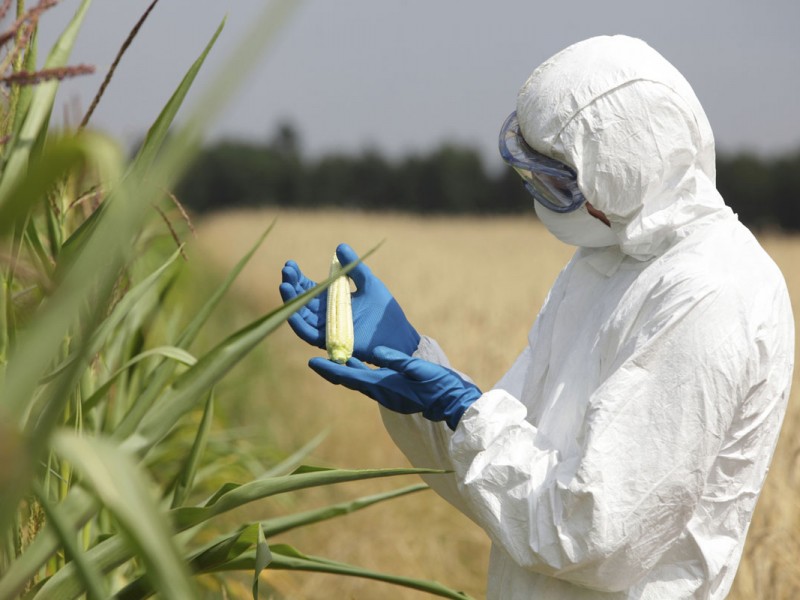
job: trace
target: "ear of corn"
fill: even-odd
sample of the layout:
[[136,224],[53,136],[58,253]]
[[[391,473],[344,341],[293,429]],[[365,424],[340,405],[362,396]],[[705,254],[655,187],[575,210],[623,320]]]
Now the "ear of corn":
[[[326,346],[329,359],[342,365],[352,356],[354,343],[354,332],[351,303],[349,278],[345,275],[341,275],[329,286],[328,291],[326,326]],[[341,265],[335,254],[331,262],[330,275],[333,276],[341,271]]]

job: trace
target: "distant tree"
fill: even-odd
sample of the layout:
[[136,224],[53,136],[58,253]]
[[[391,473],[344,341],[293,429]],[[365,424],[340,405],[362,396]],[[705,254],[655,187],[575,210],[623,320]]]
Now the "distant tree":
[[350,198],[351,204],[354,208],[374,210],[399,210],[396,188],[396,177],[395,168],[385,160],[377,150],[369,149],[354,161],[352,168],[352,188],[350,192]]
[[190,167],[178,186],[178,197],[188,206],[198,211],[222,209],[240,206],[282,205],[293,206],[305,204],[307,193],[303,161],[300,155],[299,136],[290,125],[282,125],[274,137],[266,145],[233,141],[222,141],[205,149]]
[[489,200],[492,204],[490,212],[503,213],[501,214],[532,212],[534,200],[524,187],[521,179],[513,169],[504,167],[492,180],[492,190]]
[[[312,160],[303,157],[300,135],[291,124],[283,123],[265,144],[223,140],[203,150],[178,186],[178,198],[195,211],[217,210],[237,206],[336,207],[383,211],[389,210],[416,213],[454,213],[487,214],[532,213],[533,201],[512,168],[502,168],[494,174],[487,173],[478,151],[468,147],[446,144],[426,154],[415,154],[390,161],[374,148],[357,155],[336,153]],[[778,159],[766,159],[753,154],[719,155],[717,162],[717,188],[745,225],[755,228],[778,226],[788,230],[800,231],[800,152]]]
[[353,191],[356,186],[354,179],[353,159],[347,155],[339,154],[331,154],[322,158],[308,169],[309,175],[309,185],[311,196],[309,206],[353,207]]
[[717,188],[727,203],[737,214],[742,222],[756,228],[775,224],[776,220],[772,205],[772,199],[774,195],[773,180],[769,169],[763,160],[753,154],[741,154],[730,157],[721,154],[717,161]]
[[791,231],[800,231],[800,150],[793,155],[777,161],[772,169],[774,181],[774,188],[773,209],[777,220],[784,229]]
[[445,145],[432,155],[432,166],[437,177],[441,194],[440,207],[441,212],[475,213],[488,212],[490,205],[489,197],[490,193],[489,182],[483,167],[480,157],[475,150],[451,145]]
[[256,149],[239,143],[225,142],[205,150],[192,164],[179,184],[177,192],[179,198],[190,207],[199,211],[230,208],[237,206],[258,204],[260,198],[254,197],[254,190],[258,190],[259,164]]
[[426,213],[482,213],[493,212],[493,185],[484,168],[479,155],[474,149],[445,145],[427,156],[411,156],[404,160],[398,168],[397,185],[400,192],[398,209]]
[[300,160],[301,154],[301,140],[299,134],[292,124],[285,122],[278,125],[277,131],[268,146],[278,154],[284,157]]

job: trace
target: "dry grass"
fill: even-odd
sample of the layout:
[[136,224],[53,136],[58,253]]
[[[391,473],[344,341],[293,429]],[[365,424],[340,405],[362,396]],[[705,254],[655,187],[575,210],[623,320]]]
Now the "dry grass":
[[[282,263],[294,258],[312,279],[326,276],[329,256],[339,241],[347,241],[358,251],[365,251],[385,238],[385,245],[369,261],[371,268],[385,281],[418,329],[438,339],[456,368],[470,374],[481,387],[488,388],[502,375],[525,344],[527,331],[556,276],[573,251],[555,240],[532,218],[423,218],[327,212],[280,212],[276,228],[239,282],[238,292],[261,311],[281,302],[277,291]],[[286,539],[306,552],[396,573],[438,580],[483,598],[489,545],[481,530],[429,491],[305,530]],[[314,460],[342,467],[397,466],[407,463],[383,429],[376,407],[360,396],[328,385],[305,366],[313,352],[285,327],[270,339],[267,351],[281,378],[250,401],[247,410],[254,422],[262,421],[276,443],[288,451],[328,426],[331,434],[315,454]],[[750,531],[744,559],[731,598],[800,598],[800,520],[797,494],[800,489],[800,409],[797,402],[797,384],[771,473]],[[206,221],[198,227],[198,245],[214,273],[230,267],[278,212],[232,212]],[[340,598],[419,598],[421,594],[367,581],[342,579],[324,575],[271,573],[268,579],[289,598],[335,597]],[[787,276],[793,298],[800,303],[800,278],[795,267],[800,261],[800,241],[772,236],[763,242]],[[371,483],[298,495],[297,503],[313,505],[384,488],[393,483]],[[264,506],[267,515],[277,507]]]

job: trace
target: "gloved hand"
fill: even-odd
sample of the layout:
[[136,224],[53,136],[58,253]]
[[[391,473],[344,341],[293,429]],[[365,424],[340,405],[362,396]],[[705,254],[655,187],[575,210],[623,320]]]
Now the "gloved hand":
[[437,364],[413,357],[387,347],[377,347],[373,353],[373,361],[379,368],[373,369],[353,357],[344,366],[320,357],[311,359],[309,366],[328,381],[363,393],[390,410],[404,414],[422,413],[430,421],[446,421],[451,430],[455,430],[465,410],[483,394],[478,387],[466,381],[453,371]]
[[[371,360],[373,351],[378,346],[387,346],[410,355],[416,350],[420,340],[420,336],[406,318],[401,308],[384,284],[374,275],[366,264],[361,263],[348,273],[357,288],[351,299],[354,325],[354,356],[363,360]],[[327,305],[327,290],[311,300],[288,319],[291,328],[304,341],[320,348],[325,348],[325,332]],[[317,285],[304,276],[298,265],[293,261],[288,261],[282,271],[282,282],[279,288],[282,299],[287,302]],[[358,256],[348,244],[340,244],[335,251],[343,267],[357,260]]]

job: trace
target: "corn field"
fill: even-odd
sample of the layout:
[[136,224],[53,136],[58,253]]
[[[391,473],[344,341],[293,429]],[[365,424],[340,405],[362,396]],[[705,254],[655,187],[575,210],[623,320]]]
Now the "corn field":
[[[30,6],[17,0],[15,16],[2,34],[2,151],[0,165],[0,599],[24,598],[188,598],[272,595],[266,571],[312,571],[378,580],[449,598],[468,597],[439,583],[376,571],[308,554],[276,537],[426,488],[416,483],[299,512],[289,493],[353,481],[392,478],[426,471],[405,468],[343,469],[307,465],[305,460],[319,442],[314,435],[288,452],[269,454],[245,445],[218,415],[217,385],[313,293],[261,314],[231,330],[229,321],[213,342],[203,344],[233,282],[270,232],[268,226],[217,285],[198,297],[199,282],[187,279],[184,244],[191,223],[170,191],[201,143],[203,136],[293,5],[289,2],[272,2],[180,126],[174,121],[217,38],[224,33],[224,21],[190,66],[130,160],[110,137],[91,128],[91,114],[121,59],[117,55],[97,96],[78,127],[58,131],[49,125],[60,80],[92,71],[90,66],[69,64],[69,56],[91,2],[84,0],[54,46],[38,52],[36,28],[56,0],[42,0]],[[272,498],[267,514],[237,513]],[[0,4],[0,18],[10,15],[11,1]],[[121,45],[122,54],[142,22]]]

